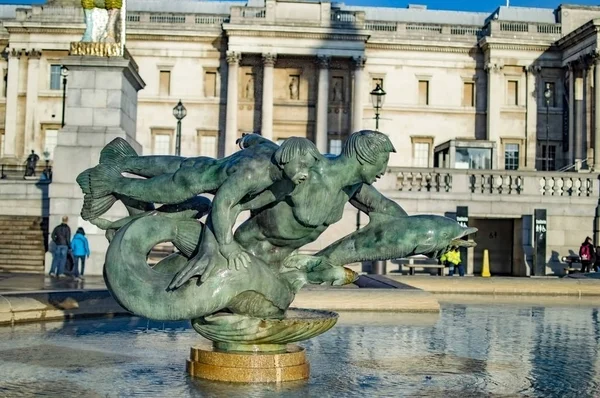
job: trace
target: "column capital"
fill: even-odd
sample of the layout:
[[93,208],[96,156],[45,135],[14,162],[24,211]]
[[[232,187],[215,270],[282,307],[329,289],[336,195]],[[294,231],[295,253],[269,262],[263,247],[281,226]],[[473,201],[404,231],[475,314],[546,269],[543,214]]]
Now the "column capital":
[[500,73],[504,66],[502,63],[491,61],[490,61],[486,63],[484,67],[484,70],[489,72]]
[[19,50],[15,48],[11,48],[6,50],[6,54],[7,54],[9,58],[17,58],[17,59],[26,54],[25,50]]
[[262,61],[264,66],[269,66],[273,67],[275,65],[277,57],[277,55],[273,53],[266,53],[262,54]]
[[577,59],[577,63],[580,69],[585,70],[586,70],[590,69],[593,64],[592,59],[589,54],[581,54]]
[[318,55],[316,61],[320,69],[325,69],[329,68],[331,57],[327,55]]
[[352,59],[355,69],[363,69],[365,65],[366,61],[366,57],[362,56],[353,56]]
[[590,59],[592,63],[596,66],[598,66],[600,63],[600,50],[596,48],[590,54]]
[[525,67],[524,68],[526,72],[535,75],[540,74],[542,70],[542,67],[536,64],[531,64]]
[[27,54],[29,59],[34,59],[38,60],[41,58],[42,52],[41,50],[32,49],[27,52]]
[[238,52],[231,51],[227,51],[226,56],[227,63],[230,65],[238,65],[241,59],[241,54]]

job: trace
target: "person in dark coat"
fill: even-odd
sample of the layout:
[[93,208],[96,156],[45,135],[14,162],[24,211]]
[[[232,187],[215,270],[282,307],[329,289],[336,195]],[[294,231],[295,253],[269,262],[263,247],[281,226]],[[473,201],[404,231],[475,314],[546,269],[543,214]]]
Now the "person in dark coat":
[[31,176],[35,176],[35,171],[37,164],[38,160],[39,162],[39,157],[32,149],[31,153],[26,160],[26,170],[25,175],[26,177]]
[[596,250],[594,246],[590,237],[586,237],[586,240],[582,244],[579,251],[579,255],[581,259],[581,265],[582,263],[581,271],[582,273],[591,272],[591,265],[595,264],[596,258]]
[[68,216],[63,216],[61,224],[54,228],[51,236],[52,240],[55,244],[55,249],[53,255],[53,259],[51,269],[49,274],[52,276],[65,277],[65,267],[71,239],[71,231],[68,225]]
[[[74,259],[73,276],[78,279],[84,279],[83,276],[85,268],[85,262],[86,258],[89,258],[90,254],[89,244],[87,239],[83,228],[79,227],[71,243],[71,248]],[[79,269],[79,264],[81,264],[81,269]]]

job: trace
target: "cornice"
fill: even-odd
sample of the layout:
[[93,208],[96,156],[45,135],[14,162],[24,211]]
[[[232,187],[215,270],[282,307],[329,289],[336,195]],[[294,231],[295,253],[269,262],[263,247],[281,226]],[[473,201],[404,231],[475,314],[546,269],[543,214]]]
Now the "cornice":
[[596,26],[595,20],[591,20],[568,34],[564,37],[558,40],[556,43],[559,48],[564,49],[581,42],[588,38],[597,34],[599,30],[598,24]]
[[480,46],[483,51],[492,50],[499,50],[522,51],[531,51],[538,52],[555,51],[559,51],[559,49],[554,43],[546,44],[517,43],[498,42],[494,42],[484,41],[482,44],[480,41]]
[[14,27],[7,27],[9,34],[18,33],[27,33],[50,34],[70,34],[81,35],[85,29],[84,27],[78,28],[80,27],[46,27],[36,26],[32,27],[22,26]]
[[328,33],[324,32],[301,32],[279,31],[239,30],[226,30],[226,34],[231,37],[265,37],[282,38],[305,39],[327,40],[336,41],[359,41],[364,42],[368,40],[369,35],[361,34]]
[[381,50],[392,50],[407,51],[428,52],[450,53],[463,54],[471,54],[481,51],[477,46],[463,47],[459,47],[439,45],[414,44],[402,43],[374,43],[368,41],[366,44],[366,49]]

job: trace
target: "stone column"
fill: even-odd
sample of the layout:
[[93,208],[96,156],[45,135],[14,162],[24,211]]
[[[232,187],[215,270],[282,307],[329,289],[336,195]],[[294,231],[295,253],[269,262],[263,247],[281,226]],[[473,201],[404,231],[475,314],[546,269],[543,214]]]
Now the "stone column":
[[600,54],[595,52],[594,61],[594,113],[593,118],[594,132],[593,136],[594,160],[594,171],[597,172],[600,170]]
[[576,77],[574,91],[574,114],[575,112],[573,147],[575,162],[575,169],[578,170],[581,168],[583,157],[583,150],[582,146],[583,140],[583,131],[585,114],[583,105],[584,95],[584,87],[585,65],[581,59],[578,63],[578,70],[575,75]]
[[[106,251],[108,244],[103,231],[79,217],[83,202],[83,194],[75,179],[82,171],[98,165],[101,149],[116,138],[122,138],[131,144],[138,154],[142,154],[141,145],[136,142],[136,128],[138,91],[145,85],[138,72],[134,61],[120,57],[71,56],[61,60],[61,64],[69,67],[69,81],[67,86],[66,117],[65,127],[59,131],[53,166],[53,180],[49,187],[50,209],[50,231],[59,224],[62,216],[68,216],[70,228],[74,232],[80,226],[85,229],[92,251],[91,257],[86,263],[86,275],[101,275]],[[128,214],[122,203],[117,203],[103,217],[110,220],[125,218]],[[46,272],[49,271],[51,256],[47,256]]]
[[239,63],[241,56],[239,53],[228,51],[226,57],[228,65],[227,84],[227,95],[226,118],[226,127],[224,143],[224,156],[227,156],[233,153],[237,150],[236,143],[238,136],[237,118],[238,102],[238,85]]
[[366,60],[363,56],[353,57],[354,67],[354,91],[353,100],[352,123],[352,132],[356,132],[362,130],[363,110],[364,92],[363,94],[364,80],[363,71]]
[[276,60],[276,55],[268,53],[262,55],[263,63],[263,78],[262,101],[261,128],[261,135],[265,138],[272,140],[273,136],[273,81],[274,67]]
[[32,149],[35,149],[41,157],[40,150],[41,146],[40,140],[36,140],[35,136],[37,129],[37,106],[39,82],[39,66],[41,54],[41,51],[33,49],[29,51],[28,58],[27,86],[26,91],[26,109],[25,126],[24,149],[24,153],[25,155],[29,154]]
[[7,87],[6,104],[5,127],[4,156],[10,158],[16,158],[17,156],[16,150],[17,136],[17,118],[18,96],[19,68],[21,52],[13,48],[8,53],[8,72]]
[[538,100],[536,87],[537,77],[541,71],[541,67],[533,64],[526,68],[526,78],[527,82],[526,91],[526,141],[525,152],[526,156],[525,169],[530,170],[535,170],[536,166],[537,133]]
[[569,140],[568,161],[571,165],[575,163],[574,153],[574,128],[575,122],[574,101],[575,97],[574,93],[575,81],[576,76],[573,62],[569,62],[567,65],[568,81],[568,122]]
[[[501,79],[501,72],[504,66],[494,61],[489,61],[484,68],[488,71],[487,88],[487,140],[495,142],[500,146],[499,139],[500,113],[501,99],[505,97],[497,93],[501,93],[504,86]],[[496,159],[499,155],[496,152]]]
[[330,57],[321,55],[318,58],[319,75],[316,120],[316,145],[321,153],[328,153],[328,127],[329,85],[329,65]]

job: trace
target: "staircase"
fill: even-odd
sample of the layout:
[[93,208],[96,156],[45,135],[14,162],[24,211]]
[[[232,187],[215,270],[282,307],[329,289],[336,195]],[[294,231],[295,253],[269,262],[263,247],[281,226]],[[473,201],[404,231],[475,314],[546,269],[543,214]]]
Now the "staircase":
[[45,245],[45,234],[41,217],[17,216],[8,216],[0,215],[0,272],[27,273],[33,273],[44,274]]

